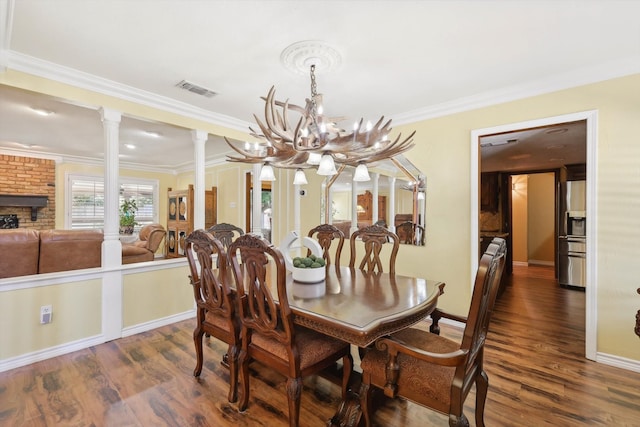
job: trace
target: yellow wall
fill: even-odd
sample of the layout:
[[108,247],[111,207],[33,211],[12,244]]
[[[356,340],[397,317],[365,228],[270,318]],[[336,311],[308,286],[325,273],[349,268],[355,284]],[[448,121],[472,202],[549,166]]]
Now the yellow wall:
[[[0,343],[0,360],[13,357],[102,334],[101,279],[94,279],[11,291],[0,293]],[[48,324],[40,324],[40,306],[52,305],[52,322]]]
[[517,175],[512,177],[512,182],[515,188],[512,192],[512,251],[513,261],[526,263],[529,260],[527,238],[528,238],[527,227],[528,222],[527,205],[528,181],[527,175]]
[[530,174],[528,180],[527,204],[528,214],[528,258],[529,262],[534,264],[553,265],[555,257],[555,179],[554,173],[542,173],[538,174]]
[[123,283],[123,324],[125,328],[141,324],[192,310],[194,306],[193,289],[189,280],[189,268],[185,265],[180,267],[125,275]]

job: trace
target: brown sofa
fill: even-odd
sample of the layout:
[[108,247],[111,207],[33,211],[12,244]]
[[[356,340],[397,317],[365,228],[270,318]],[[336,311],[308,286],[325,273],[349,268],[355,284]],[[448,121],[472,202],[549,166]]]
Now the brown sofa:
[[103,238],[103,233],[95,230],[46,230],[40,232],[40,251],[38,273],[45,273],[97,267],[101,267],[101,253]]
[[142,227],[139,233],[138,240],[130,244],[122,244],[122,264],[127,264],[154,260],[155,254],[166,235],[166,229],[160,224],[154,223]]
[[20,228],[0,230],[0,251],[3,255],[2,266],[0,270],[0,278],[12,277],[36,274],[89,268],[101,266],[101,252],[103,237],[102,232],[91,230],[50,230],[40,231],[31,229]]
[[37,230],[18,228],[12,229],[0,230],[0,251],[2,258],[0,270],[0,278],[38,274],[39,248],[39,234]]

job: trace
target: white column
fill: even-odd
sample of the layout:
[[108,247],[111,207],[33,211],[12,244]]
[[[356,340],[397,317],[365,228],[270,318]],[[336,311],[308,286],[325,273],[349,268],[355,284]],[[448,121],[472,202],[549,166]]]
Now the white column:
[[262,185],[259,178],[262,165],[260,164],[253,164],[252,179],[252,186],[253,190],[252,199],[252,217],[251,232],[258,235],[263,236],[262,231],[262,222],[261,199]]
[[121,119],[121,112],[102,108],[100,112],[104,130],[104,194],[105,198],[104,239],[102,246],[102,267],[107,269],[102,278],[102,331],[105,341],[116,339],[122,337],[123,297],[122,275],[119,269],[112,269],[121,265],[121,244],[119,238],[119,184],[118,180],[119,172],[119,126]]
[[395,191],[396,177],[388,177],[389,181],[389,202],[387,206],[388,226],[389,230],[395,233]]
[[378,196],[379,192],[379,173],[372,173],[373,186],[372,191],[372,225],[378,221],[379,204],[379,200]]
[[351,182],[352,204],[352,217],[350,233],[354,232],[359,228],[357,223],[358,219],[357,204],[357,182],[352,180]]
[[[119,238],[119,184],[118,180],[119,176],[119,126],[121,119],[121,113],[117,111],[106,109],[101,109],[100,112],[103,125],[104,135],[104,198],[104,242],[107,246],[103,244],[102,261],[102,267],[109,267],[121,265],[121,250]],[[117,246],[112,244],[117,242]]]
[[194,210],[193,214],[194,218],[194,230],[200,229],[204,229],[205,225],[205,144],[209,135],[206,131],[198,130],[192,130],[191,133],[194,146],[194,162],[195,166],[194,187]]

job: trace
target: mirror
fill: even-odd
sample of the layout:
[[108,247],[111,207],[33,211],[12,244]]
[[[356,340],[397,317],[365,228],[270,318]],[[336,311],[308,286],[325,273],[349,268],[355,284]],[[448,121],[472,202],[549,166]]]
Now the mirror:
[[[341,230],[347,238],[355,227],[361,228],[373,224],[383,225],[398,234],[401,243],[421,246],[425,244],[426,183],[424,174],[402,155],[377,163],[369,167],[371,180],[364,182],[353,182],[354,167],[345,167],[339,175],[325,180],[323,191],[323,203],[322,222],[330,222]],[[377,203],[373,198],[377,191]],[[355,201],[353,195],[355,191]]]

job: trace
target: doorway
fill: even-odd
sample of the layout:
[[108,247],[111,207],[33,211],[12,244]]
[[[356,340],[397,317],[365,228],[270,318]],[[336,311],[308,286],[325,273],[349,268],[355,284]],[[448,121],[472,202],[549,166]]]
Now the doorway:
[[555,194],[557,172],[534,172],[533,173],[515,174],[510,175],[511,189],[511,215],[512,256],[513,264],[521,267],[532,266],[543,266],[555,268],[557,253],[557,232],[556,228],[557,216],[556,192]]
[[[597,232],[596,228],[597,206],[595,202],[595,189],[597,185],[596,160],[597,134],[597,110],[576,113],[504,125],[488,128],[472,130],[470,139],[471,147],[471,188],[476,190],[470,192],[471,204],[471,230],[470,253],[471,273],[477,270],[479,256],[480,216],[480,200],[479,196],[480,182],[480,172],[485,165],[481,152],[481,139],[488,136],[500,138],[511,133],[526,131],[541,131],[546,128],[574,122],[583,121],[585,125],[585,134],[582,142],[585,149],[587,182],[587,191],[586,226],[591,236],[587,242],[587,262],[585,298],[585,357],[591,360],[596,360],[597,338],[597,278],[595,273],[597,264]],[[513,163],[522,158],[516,157],[527,153],[514,154]],[[504,142],[496,145],[506,145],[512,142],[503,138]],[[471,278],[471,286],[473,286],[473,278]]]
[[[273,211],[272,200],[272,187],[270,181],[261,181],[261,204],[260,208],[261,216],[261,232],[263,237],[267,240],[271,242],[272,218]],[[245,176],[245,198],[246,196],[245,205],[246,209],[245,213],[246,225],[246,233],[252,233],[253,215],[253,181],[251,172],[247,172]]]

